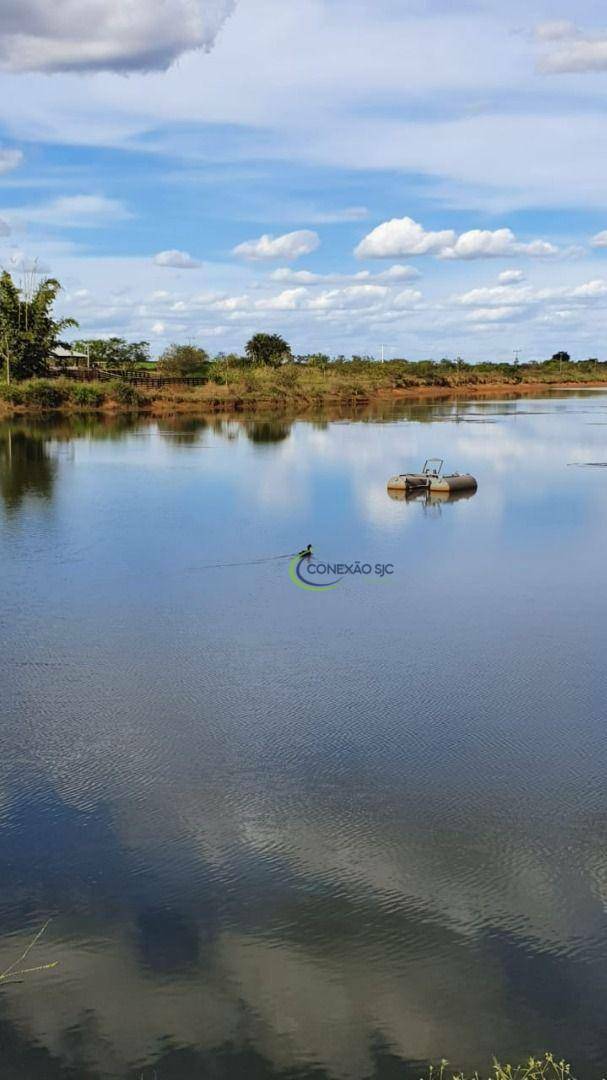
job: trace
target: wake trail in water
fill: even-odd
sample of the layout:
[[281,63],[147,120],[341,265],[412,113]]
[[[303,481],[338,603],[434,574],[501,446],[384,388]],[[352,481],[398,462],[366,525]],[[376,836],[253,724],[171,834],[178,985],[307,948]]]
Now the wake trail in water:
[[227,562],[212,564],[204,564],[200,566],[194,566],[189,568],[190,572],[203,570],[228,568],[258,565],[275,561],[291,559],[300,553],[296,551],[289,553],[271,556],[262,557],[251,560],[232,562]]

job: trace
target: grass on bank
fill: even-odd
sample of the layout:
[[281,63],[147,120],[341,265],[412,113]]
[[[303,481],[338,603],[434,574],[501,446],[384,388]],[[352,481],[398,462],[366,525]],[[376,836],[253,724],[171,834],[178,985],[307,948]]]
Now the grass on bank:
[[[552,1053],[547,1052],[540,1058],[531,1057],[524,1063],[514,1066],[507,1064],[502,1064],[495,1059],[489,1080],[569,1080],[571,1076],[571,1066],[565,1060],[556,1058]],[[428,1072],[428,1080],[483,1080],[477,1071],[470,1075],[448,1069],[449,1063],[443,1059],[438,1066],[430,1066]]]
[[259,405],[311,405],[322,402],[365,402],[379,397],[434,388],[444,391],[501,387],[568,385],[607,383],[607,363],[590,360],[578,363],[550,361],[540,364],[488,364],[470,365],[448,361],[410,363],[406,361],[375,362],[361,361],[328,364],[321,367],[291,363],[277,368],[214,362],[207,382],[200,386],[172,385],[156,388],[131,384],[127,378],[109,381],[81,382],[63,377],[0,383],[0,409],[5,412],[66,410],[79,411],[109,409],[161,412],[199,407],[203,409],[242,408]]

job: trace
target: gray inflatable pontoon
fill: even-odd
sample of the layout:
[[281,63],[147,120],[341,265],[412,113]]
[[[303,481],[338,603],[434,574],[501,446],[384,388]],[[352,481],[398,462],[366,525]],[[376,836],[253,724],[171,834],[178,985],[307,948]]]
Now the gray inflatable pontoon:
[[420,473],[407,473],[394,476],[390,478],[387,485],[388,490],[410,492],[425,490],[432,492],[448,494],[467,491],[471,492],[476,490],[478,481],[470,474],[461,474],[457,473],[444,475],[442,471],[444,459],[428,459]]

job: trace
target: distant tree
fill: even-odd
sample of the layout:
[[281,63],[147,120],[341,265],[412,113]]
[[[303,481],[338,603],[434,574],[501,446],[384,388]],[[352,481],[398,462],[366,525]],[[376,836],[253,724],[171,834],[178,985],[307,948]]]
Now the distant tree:
[[226,353],[220,350],[213,359],[214,362],[223,363],[228,365],[235,366],[241,363],[243,358],[238,353]]
[[24,379],[46,372],[51,354],[60,342],[60,336],[65,329],[79,325],[72,319],[54,319],[53,307],[61,287],[58,281],[52,278],[44,279],[35,288],[30,278],[22,289],[17,286],[9,273],[5,271],[0,276],[0,350],[3,368],[7,369],[11,378]]
[[569,362],[571,358],[569,353],[565,351],[559,351],[550,358],[554,361],[561,363],[565,362]]
[[273,334],[257,333],[246,343],[245,352],[248,360],[254,364],[263,365],[278,366],[291,359],[291,350],[289,344],[279,335]]
[[81,352],[88,353],[92,364],[114,368],[132,367],[150,361],[150,345],[147,341],[131,342],[117,336],[106,339],[80,339],[73,343],[74,350]]
[[317,369],[326,370],[330,362],[330,358],[327,354],[317,353],[306,356],[306,359],[309,366]]
[[164,374],[187,377],[197,375],[203,375],[207,372],[209,358],[207,352],[203,349],[190,344],[171,344],[161,355],[158,362],[159,367]]

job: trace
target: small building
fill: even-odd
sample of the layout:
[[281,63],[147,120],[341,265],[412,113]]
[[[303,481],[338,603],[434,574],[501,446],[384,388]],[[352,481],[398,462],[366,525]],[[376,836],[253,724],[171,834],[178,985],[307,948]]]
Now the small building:
[[71,348],[58,345],[52,352],[50,358],[52,362],[58,366],[65,367],[79,367],[87,365],[89,358],[86,352],[77,351]]

